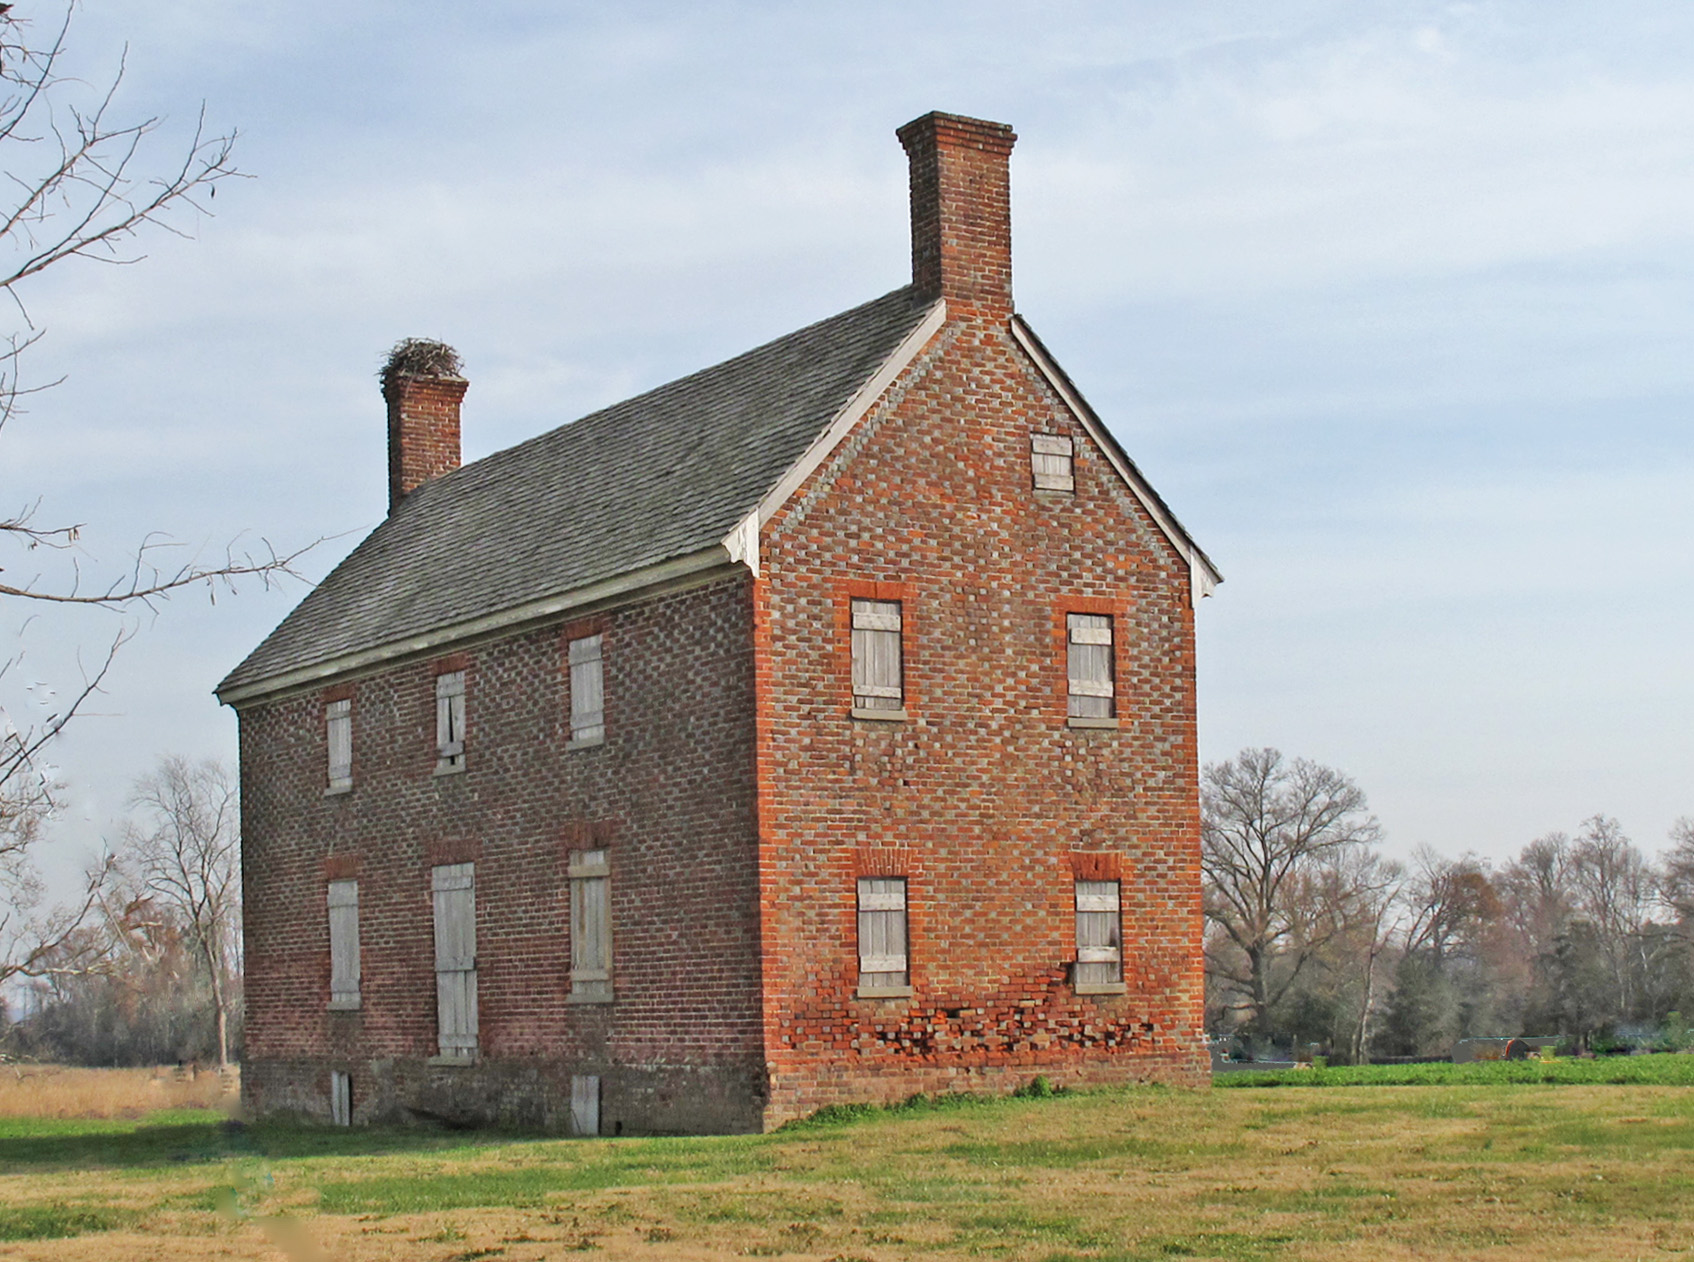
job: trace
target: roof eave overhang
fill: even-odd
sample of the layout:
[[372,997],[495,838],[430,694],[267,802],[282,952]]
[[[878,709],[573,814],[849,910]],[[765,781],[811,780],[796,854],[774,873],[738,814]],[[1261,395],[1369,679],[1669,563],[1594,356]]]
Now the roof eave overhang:
[[725,543],[632,570],[573,590],[417,634],[216,690],[218,701],[236,708],[318,687],[338,677],[363,673],[442,652],[615,602],[712,581],[741,570],[743,562],[729,546],[734,534]]

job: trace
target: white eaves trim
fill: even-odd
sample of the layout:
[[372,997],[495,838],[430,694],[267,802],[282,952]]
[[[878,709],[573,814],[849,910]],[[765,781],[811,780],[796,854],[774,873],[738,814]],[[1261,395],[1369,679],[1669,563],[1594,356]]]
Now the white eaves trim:
[[742,559],[733,555],[727,543],[624,573],[571,591],[295,669],[217,693],[220,703],[235,706],[256,699],[299,689],[329,678],[438,651],[458,644],[649,589],[682,586],[711,579],[713,571],[724,570]]
[[1138,471],[1124,458],[1118,446],[1090,407],[1075,392],[1064,375],[1050,359],[1018,316],[1013,316],[1009,322],[1013,336],[1092,438],[1171,544],[1189,565],[1191,583],[1191,603],[1196,606],[1201,598],[1211,595],[1223,578],[1200,549],[1172,517]]
[[[888,388],[905,370],[946,321],[945,301],[938,299],[920,323],[891,354],[879,370],[854,396],[761,501],[757,508],[752,568],[757,573],[756,527],[766,523],[830,455]],[[745,522],[737,528],[737,533],[747,526]]]

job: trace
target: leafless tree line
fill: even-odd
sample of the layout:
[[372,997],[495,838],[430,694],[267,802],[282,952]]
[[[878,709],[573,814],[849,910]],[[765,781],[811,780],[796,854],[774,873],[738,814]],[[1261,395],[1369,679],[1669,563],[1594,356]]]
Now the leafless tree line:
[[[155,532],[126,549],[123,563],[105,566],[88,550],[86,524],[12,480],[0,492],[0,542],[0,988],[17,978],[35,978],[53,986],[85,969],[92,928],[109,925],[110,871],[92,873],[78,901],[47,909],[33,856],[60,789],[45,750],[109,679],[119,651],[139,625],[134,617],[184,589],[200,588],[212,598],[244,578],[267,583],[290,573],[302,550],[279,552],[264,541],[233,543],[209,559]],[[0,292],[0,435],[58,381],[29,376],[26,355],[44,335],[25,299],[32,281],[75,260],[123,267],[142,260],[141,245],[149,234],[186,235],[209,210],[220,185],[242,176],[233,161],[236,132],[208,130],[203,108],[190,126],[172,130],[161,116],[125,114],[120,104],[123,62],[103,78],[89,78],[71,64],[72,3],[48,21],[32,21],[18,5],[0,5]],[[85,623],[76,682],[45,682],[25,651],[38,613],[51,608],[120,615],[116,622]]]
[[223,766],[171,756],[136,784],[112,853],[89,876],[87,906],[77,910],[76,922],[49,942],[32,941],[26,958],[16,960],[6,1005],[5,1046],[12,1054],[84,1064],[148,1064],[185,1060],[227,1064],[239,1042],[241,963],[238,799],[234,781]]
[[1596,814],[1573,836],[1558,832],[1533,840],[1506,864],[1419,849],[1406,864],[1390,861],[1376,848],[1381,833],[1361,790],[1343,773],[1267,749],[1251,749],[1205,770],[1202,787],[1208,1026],[1265,1046],[1318,1045],[1335,1060],[1443,1055],[1463,1036],[1564,1035],[1585,1048],[1624,1038],[1677,1044],[1688,1039],[1682,1014],[1694,1015],[1694,820],[1680,820],[1656,860],[1637,847],[1612,818]]

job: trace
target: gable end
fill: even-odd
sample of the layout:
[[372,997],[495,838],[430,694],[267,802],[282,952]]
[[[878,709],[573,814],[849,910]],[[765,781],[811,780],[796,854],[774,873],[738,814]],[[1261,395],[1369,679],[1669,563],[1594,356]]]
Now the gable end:
[[1191,603],[1197,606],[1200,599],[1210,595],[1223,578],[1207,555],[1191,537],[1143,475],[1022,317],[1014,314],[1008,322],[1014,339],[1091,437],[1176,551],[1188,562],[1191,580]]

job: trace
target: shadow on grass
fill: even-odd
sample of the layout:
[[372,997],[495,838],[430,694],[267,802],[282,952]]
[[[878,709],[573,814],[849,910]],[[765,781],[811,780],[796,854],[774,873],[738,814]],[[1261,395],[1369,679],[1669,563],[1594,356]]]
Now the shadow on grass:
[[373,1155],[478,1148],[550,1138],[527,1133],[480,1131],[473,1135],[429,1127],[364,1128],[348,1130],[269,1122],[248,1126],[217,1119],[186,1121],[159,1119],[139,1122],[72,1122],[32,1121],[25,1125],[0,1125],[0,1172],[16,1173],[60,1169],[139,1169],[210,1163],[245,1157],[276,1159]]

